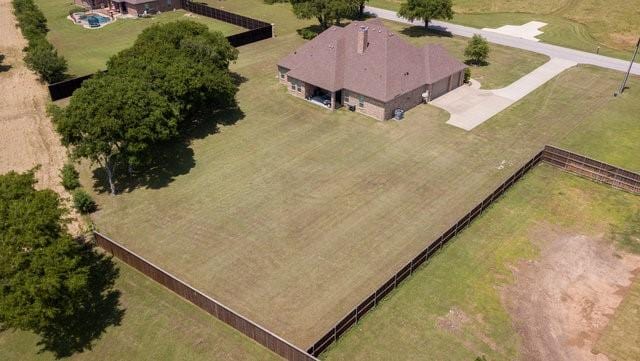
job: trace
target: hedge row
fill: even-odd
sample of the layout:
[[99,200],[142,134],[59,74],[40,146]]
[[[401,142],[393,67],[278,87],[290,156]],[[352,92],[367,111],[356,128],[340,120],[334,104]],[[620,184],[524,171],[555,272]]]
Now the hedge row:
[[66,79],[67,63],[63,57],[58,55],[56,49],[50,44],[46,38],[48,30],[45,16],[35,4],[33,0],[13,0],[12,3],[17,20],[22,33],[28,41],[28,46],[24,49],[26,53],[25,60],[27,66],[38,74],[41,79],[49,83],[53,83]]

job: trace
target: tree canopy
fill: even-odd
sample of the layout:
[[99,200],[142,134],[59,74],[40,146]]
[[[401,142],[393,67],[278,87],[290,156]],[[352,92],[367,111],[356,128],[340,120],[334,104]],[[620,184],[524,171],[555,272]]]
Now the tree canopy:
[[54,47],[50,44],[46,38],[48,30],[45,16],[38,8],[33,0],[13,0],[12,3],[17,20],[23,35],[28,41],[28,45],[25,49],[26,54],[25,61],[28,67],[38,73],[41,79],[49,83],[57,82],[66,79],[67,64],[65,59],[58,55]]
[[118,271],[110,260],[75,242],[66,230],[65,222],[66,209],[61,206],[58,195],[50,190],[35,190],[35,174],[31,171],[21,174],[11,172],[0,176],[0,329],[9,328],[32,331],[42,337],[41,346],[62,356],[84,349],[110,324],[117,323],[122,314],[118,306],[118,293],[112,289]]
[[428,28],[429,22],[434,19],[449,20],[453,17],[454,13],[452,9],[452,0],[406,0],[406,2],[402,3],[398,14],[403,17],[411,21],[418,19],[420,20],[424,20],[425,24],[425,28]]
[[490,51],[489,44],[485,38],[478,34],[474,34],[472,38],[470,39],[466,48],[465,49],[464,54],[472,63],[477,65],[485,63],[487,58]]
[[158,147],[164,143],[185,135],[191,127],[221,110],[235,106],[236,85],[228,69],[229,63],[237,58],[237,52],[220,32],[209,32],[206,26],[190,21],[180,21],[146,28],[133,46],[112,57],[107,64],[107,72],[96,76],[84,82],[82,87],[74,93],[68,106],[64,110],[53,106],[51,113],[63,143],[70,148],[73,157],[86,158],[96,163],[105,170],[111,194],[117,193],[114,178],[120,166],[142,169],[152,163]]
[[360,0],[290,0],[294,13],[298,18],[307,19],[316,18],[323,30],[327,28],[333,23],[339,23],[342,19],[356,16],[359,12],[364,1]]

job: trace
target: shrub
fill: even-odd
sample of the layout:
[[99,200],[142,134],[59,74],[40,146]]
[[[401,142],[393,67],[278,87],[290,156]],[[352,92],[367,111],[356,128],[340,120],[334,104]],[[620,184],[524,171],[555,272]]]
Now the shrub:
[[74,190],[80,186],[79,178],[79,174],[71,163],[66,163],[62,168],[60,172],[61,182],[62,186],[67,190]]
[[465,68],[464,71],[464,83],[469,83],[471,76],[471,72],[470,68]]
[[488,56],[490,50],[489,45],[486,39],[479,34],[475,34],[469,41],[468,45],[465,49],[464,54],[473,64],[480,65],[485,63]]
[[72,192],[74,208],[82,214],[87,214],[92,212],[96,210],[96,203],[88,193],[82,189],[78,188]]
[[46,19],[43,13],[38,9],[33,0],[14,0],[13,5],[16,17],[23,34],[29,41],[34,37],[47,35],[48,30],[46,24]]
[[307,27],[306,28],[298,29],[297,32],[303,39],[310,40],[314,38],[318,35],[318,33],[312,29],[311,29]]
[[67,64],[65,59],[57,54],[57,52],[53,46],[43,37],[41,37],[29,42],[24,60],[28,67],[39,74],[40,78],[48,83],[54,83],[64,80],[66,77]]
[[28,41],[28,45],[25,49],[26,53],[25,60],[27,66],[38,74],[42,80],[51,83],[63,80],[66,76],[67,66],[66,60],[62,57],[58,55],[54,47],[47,41],[46,36],[48,30],[45,16],[35,4],[33,0],[13,0],[14,11],[20,28],[24,36]]

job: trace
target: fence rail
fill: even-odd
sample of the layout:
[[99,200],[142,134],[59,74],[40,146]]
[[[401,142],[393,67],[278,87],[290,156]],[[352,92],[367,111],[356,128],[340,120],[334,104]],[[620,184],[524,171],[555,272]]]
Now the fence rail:
[[95,241],[97,245],[149,277],[205,311],[226,323],[272,351],[288,360],[297,361],[317,361],[317,359],[278,336],[196,289],[116,242],[98,232],[94,232]]
[[182,8],[191,12],[202,15],[229,23],[251,30],[268,27],[270,28],[271,24],[258,20],[223,10],[211,7],[203,3],[198,3],[187,0],[182,0],[181,3]]
[[546,146],[543,152],[543,160],[549,163],[573,173],[590,179],[598,182],[605,183],[617,188],[633,193],[640,194],[640,174],[635,173],[630,171],[571,152],[566,150],[551,146]]

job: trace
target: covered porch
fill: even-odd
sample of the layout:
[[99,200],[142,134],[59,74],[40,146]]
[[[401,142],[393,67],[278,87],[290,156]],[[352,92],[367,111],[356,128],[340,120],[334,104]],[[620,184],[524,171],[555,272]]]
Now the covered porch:
[[306,83],[305,85],[306,95],[306,99],[311,102],[317,105],[330,109],[334,110],[342,106],[342,90],[332,91],[327,90],[312,84]]

